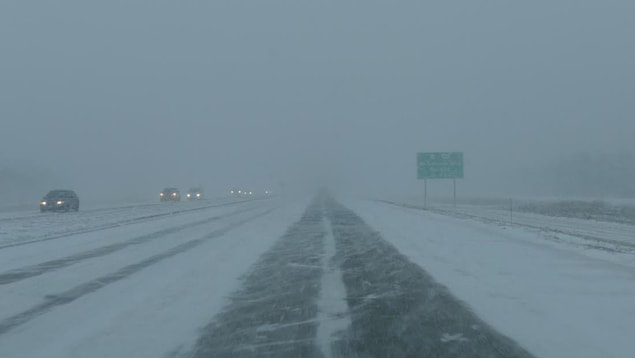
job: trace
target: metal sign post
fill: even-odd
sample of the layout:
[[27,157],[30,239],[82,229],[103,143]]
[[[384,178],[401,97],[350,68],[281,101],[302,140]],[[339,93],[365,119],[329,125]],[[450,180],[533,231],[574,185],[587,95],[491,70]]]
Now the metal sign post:
[[427,179],[424,179],[424,209],[427,209]]
[[453,179],[453,205],[456,210],[456,179]]

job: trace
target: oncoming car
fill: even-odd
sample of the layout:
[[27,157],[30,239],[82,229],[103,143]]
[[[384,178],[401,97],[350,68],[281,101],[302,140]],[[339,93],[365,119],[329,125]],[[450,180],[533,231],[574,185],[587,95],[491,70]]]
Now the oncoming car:
[[186,195],[186,199],[189,200],[198,200],[203,199],[203,192],[201,188],[190,188],[187,193]]
[[75,211],[79,211],[79,199],[77,195],[74,191],[70,190],[53,190],[48,192],[44,198],[40,202],[40,212],[53,211],[62,211],[67,212],[71,210]]
[[161,202],[170,201],[177,201],[177,202],[181,200],[179,189],[171,187],[168,187],[163,190],[160,194],[160,200]]

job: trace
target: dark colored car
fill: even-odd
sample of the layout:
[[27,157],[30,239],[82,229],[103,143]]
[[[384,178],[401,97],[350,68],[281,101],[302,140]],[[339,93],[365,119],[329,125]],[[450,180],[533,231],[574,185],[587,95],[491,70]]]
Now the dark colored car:
[[72,210],[77,212],[79,209],[79,199],[77,195],[74,191],[70,190],[51,190],[40,202],[40,208],[41,212],[52,211],[62,211],[67,212]]
[[201,188],[190,188],[187,193],[186,195],[186,199],[189,200],[198,200],[203,199],[203,192]]
[[181,199],[180,193],[178,189],[176,188],[168,187],[163,190],[160,194],[160,200],[161,202],[170,201],[180,201]]

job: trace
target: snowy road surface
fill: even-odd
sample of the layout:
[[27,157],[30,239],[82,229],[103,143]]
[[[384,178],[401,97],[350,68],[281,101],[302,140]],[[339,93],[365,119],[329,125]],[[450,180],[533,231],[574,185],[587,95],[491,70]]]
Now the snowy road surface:
[[0,221],[0,357],[450,357],[630,357],[635,346],[628,337],[635,329],[635,308],[634,261],[629,254],[593,250],[551,241],[535,233],[374,202],[354,200],[336,201],[324,195],[310,200],[288,201],[277,198],[240,202],[171,204],[70,214],[6,216]]

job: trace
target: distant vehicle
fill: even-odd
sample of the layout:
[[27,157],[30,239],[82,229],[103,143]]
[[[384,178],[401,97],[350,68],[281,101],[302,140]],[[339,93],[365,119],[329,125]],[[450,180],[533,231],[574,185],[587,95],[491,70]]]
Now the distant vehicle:
[[253,195],[253,191],[242,189],[235,188],[229,191],[232,196],[248,196]]
[[180,192],[177,188],[169,187],[163,190],[160,194],[160,200],[161,202],[170,201],[175,201],[177,202],[181,200]]
[[40,202],[40,212],[53,211],[62,211],[67,212],[71,210],[75,211],[79,211],[79,199],[77,195],[74,191],[70,190],[53,190],[48,192],[44,198]]
[[187,193],[186,195],[186,199],[189,200],[198,200],[203,199],[203,192],[201,188],[190,188]]

